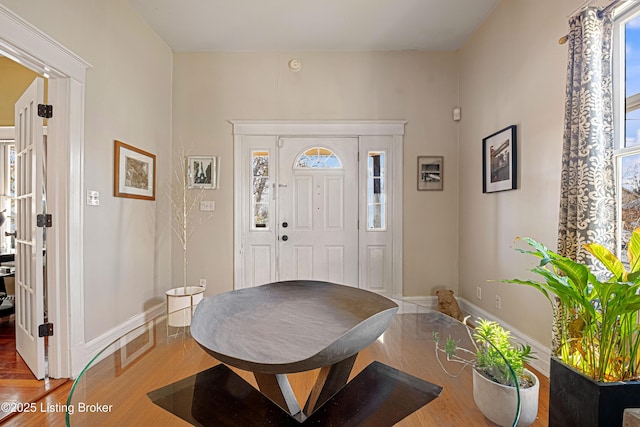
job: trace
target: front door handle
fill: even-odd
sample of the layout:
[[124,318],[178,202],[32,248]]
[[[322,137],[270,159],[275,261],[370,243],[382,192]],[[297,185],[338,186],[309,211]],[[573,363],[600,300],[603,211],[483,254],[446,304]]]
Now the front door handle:
[[281,238],[282,241],[286,241],[288,240],[288,236],[287,235],[283,235]]

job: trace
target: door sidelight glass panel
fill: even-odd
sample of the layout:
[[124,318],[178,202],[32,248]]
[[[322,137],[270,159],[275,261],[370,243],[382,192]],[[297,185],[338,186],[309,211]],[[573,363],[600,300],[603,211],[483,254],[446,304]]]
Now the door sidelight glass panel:
[[251,226],[252,229],[267,230],[270,228],[270,175],[269,161],[270,159],[268,151],[252,151],[252,190],[251,207],[253,218]]
[[386,201],[385,164],[386,156],[384,151],[369,151],[367,158],[368,179],[367,182],[367,230],[386,230]]

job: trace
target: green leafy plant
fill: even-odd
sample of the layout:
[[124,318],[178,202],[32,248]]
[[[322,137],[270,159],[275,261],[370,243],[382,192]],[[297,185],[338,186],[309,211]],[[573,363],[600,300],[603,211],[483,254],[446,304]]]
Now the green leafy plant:
[[558,320],[561,332],[561,344],[556,355],[564,362],[599,382],[622,381],[639,378],[640,356],[638,352],[640,343],[640,328],[638,324],[638,312],[640,308],[640,228],[634,230],[628,244],[628,271],[621,260],[600,244],[594,243],[582,245],[586,250],[604,265],[609,274],[609,278],[598,278],[588,266],[559,255],[533,239],[525,237],[517,239],[528,244],[532,250],[515,248],[520,252],[540,257],[540,263],[531,271],[542,277],[543,281],[512,279],[501,282],[531,286],[539,290],[555,307],[557,297],[559,308]]
[[[481,374],[493,381],[506,386],[515,386],[514,378],[517,378],[519,387],[529,387],[528,379],[524,375],[524,364],[534,357],[529,345],[514,345],[511,340],[511,334],[496,322],[480,319],[473,334],[467,329],[469,335],[474,346],[474,350],[459,347],[459,342],[449,337],[444,344],[444,348],[440,348],[440,338],[437,332],[432,333],[436,346],[436,357],[443,370],[448,374],[455,377],[467,366],[472,366]],[[457,374],[452,374],[444,365],[440,359],[440,354],[446,354],[446,361],[459,363],[463,366]]]

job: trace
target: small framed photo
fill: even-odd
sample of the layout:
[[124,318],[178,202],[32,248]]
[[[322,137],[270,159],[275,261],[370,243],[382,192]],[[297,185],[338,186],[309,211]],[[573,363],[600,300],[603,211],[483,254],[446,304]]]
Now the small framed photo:
[[155,200],[156,196],[156,156],[152,154],[132,146],[116,140],[114,152],[114,196],[119,197],[149,200]]
[[418,166],[417,170],[418,174],[417,179],[417,189],[420,191],[443,191],[443,156],[418,156]]
[[217,158],[213,156],[188,156],[188,187],[192,188],[213,189],[217,188]]
[[483,139],[483,193],[488,193],[516,189],[517,187],[517,154],[516,125],[511,125]]

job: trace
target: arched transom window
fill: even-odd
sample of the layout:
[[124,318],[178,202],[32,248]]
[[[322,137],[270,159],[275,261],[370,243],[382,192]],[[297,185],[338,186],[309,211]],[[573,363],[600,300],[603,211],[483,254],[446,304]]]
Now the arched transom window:
[[329,149],[321,147],[313,147],[315,148],[308,149],[297,158],[294,164],[294,168],[306,168],[329,169],[342,168],[342,163],[335,153]]

